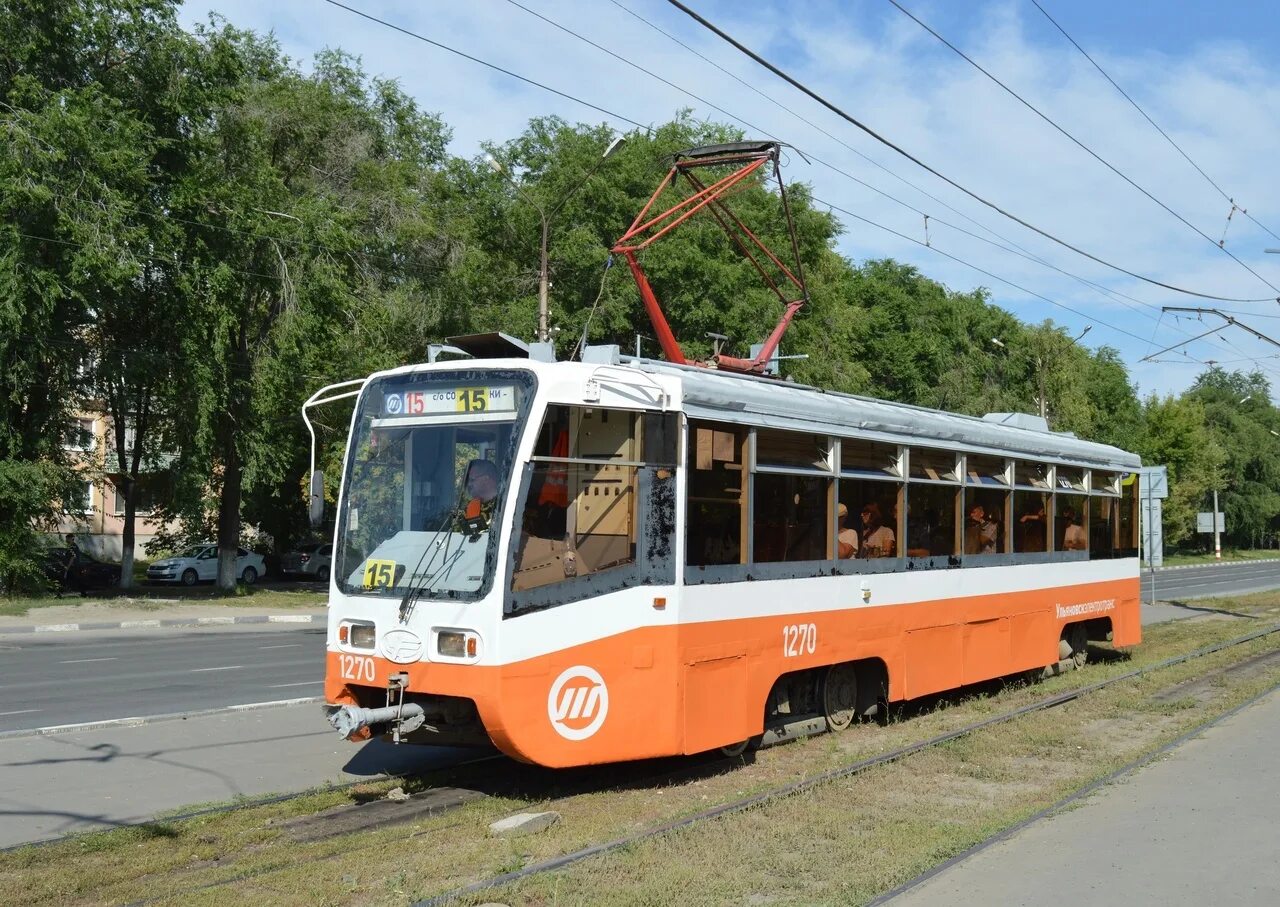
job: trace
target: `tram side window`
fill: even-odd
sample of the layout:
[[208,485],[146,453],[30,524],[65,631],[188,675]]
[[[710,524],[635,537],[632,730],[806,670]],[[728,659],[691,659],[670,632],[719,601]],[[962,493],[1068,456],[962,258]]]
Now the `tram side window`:
[[1091,558],[1096,559],[1114,558],[1117,545],[1116,538],[1119,527],[1120,475],[1095,471],[1092,474],[1092,484],[1091,509],[1089,527],[1089,548]]
[[[535,446],[530,484],[524,510],[512,587],[515,592],[591,575],[635,563],[637,539],[637,484],[641,467],[635,465],[645,447],[645,431],[651,427],[670,436],[670,430],[650,417],[662,418],[664,414],[643,414],[629,411],[582,407],[550,406]],[[667,468],[675,462],[674,445],[668,452]]]
[[1014,553],[1039,553],[1053,550],[1053,533],[1051,528],[1054,520],[1052,469],[1048,464],[1027,461],[1019,461],[1014,464],[1013,474],[1015,486],[1011,530]]
[[752,561],[759,563],[822,560],[828,558],[830,517],[829,504],[831,443],[828,436],[760,428],[755,430],[755,473],[752,478]]
[[1009,550],[1009,464],[1001,458],[969,454],[966,458],[964,553],[970,555],[1002,553]]
[[1139,549],[1139,528],[1138,521],[1139,503],[1138,499],[1139,485],[1137,473],[1122,475],[1121,484],[1121,496],[1117,503],[1118,509],[1117,546],[1114,555],[1118,557],[1137,557]]
[[1051,493],[1036,490],[1032,491],[1018,489],[1014,496],[1014,515],[1013,534],[1014,552],[1019,553],[1036,553],[1049,551],[1052,538],[1050,530],[1053,517],[1053,497]]
[[747,477],[744,467],[744,456],[747,434],[744,428],[713,423],[689,422],[687,449],[688,476],[686,555],[687,563],[692,566],[746,563],[742,536]]
[[863,559],[901,556],[899,515],[902,505],[902,483],[841,477],[838,484],[837,516],[843,508],[847,517],[840,523],[841,529],[853,528],[857,534],[857,551],[851,556]]
[[912,482],[908,488],[907,539],[907,557],[951,556],[959,553],[956,541],[958,504],[960,486],[917,482]]

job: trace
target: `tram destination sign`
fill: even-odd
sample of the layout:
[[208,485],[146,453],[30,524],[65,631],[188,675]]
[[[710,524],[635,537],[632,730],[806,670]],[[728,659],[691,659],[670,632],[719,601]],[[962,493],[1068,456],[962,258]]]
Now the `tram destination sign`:
[[515,410],[515,394],[513,385],[491,386],[481,386],[437,387],[418,390],[402,390],[386,393],[383,400],[383,414],[389,418],[486,413],[491,412],[511,412]]

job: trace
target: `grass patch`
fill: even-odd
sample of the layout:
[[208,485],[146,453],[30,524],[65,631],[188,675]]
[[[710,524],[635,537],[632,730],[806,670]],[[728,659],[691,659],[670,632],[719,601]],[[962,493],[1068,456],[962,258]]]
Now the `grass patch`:
[[59,598],[52,594],[41,596],[0,597],[0,616],[24,616],[52,607],[64,607],[78,610],[105,609],[158,612],[181,605],[207,605],[248,608],[317,609],[327,606],[328,594],[306,586],[273,584],[248,587],[239,584],[234,592],[226,593],[208,585],[194,587],[141,585],[129,590],[95,590],[84,597],[66,596]]
[[[1240,635],[1263,621],[1194,619],[1153,626],[1131,659],[1109,662],[1031,686],[1010,685],[989,694],[955,697],[928,711],[908,708],[885,727],[868,725],[763,751],[731,767],[698,758],[557,772],[501,761],[449,770],[402,784],[410,793],[450,784],[491,793],[448,813],[335,838],[301,841],[291,835],[289,820],[382,795],[398,781],[318,792],[295,800],[184,820],[161,819],[151,832],[135,829],[106,832],[0,856],[0,884],[33,905],[118,903],[295,905],[301,903],[399,905],[844,765],[1030,702]],[[1268,637],[1110,688],[1048,713],[1030,715],[856,777],[834,780],[800,795],[655,839],[460,903],[555,904],[862,903],[1060,798],[1280,680],[1280,663],[1266,662],[1249,674],[1221,669],[1280,647],[1280,639]],[[561,824],[528,839],[496,840],[486,835],[489,822],[527,808],[553,808],[564,816]],[[1280,592],[1206,604],[1261,616],[1280,607]],[[1155,694],[1211,676],[1196,695],[1161,701]]]
[[1236,561],[1275,560],[1280,559],[1280,550],[1274,549],[1224,549],[1220,560],[1214,557],[1212,552],[1205,553],[1199,552],[1181,552],[1165,555],[1163,563],[1167,566],[1198,564],[1207,564]]

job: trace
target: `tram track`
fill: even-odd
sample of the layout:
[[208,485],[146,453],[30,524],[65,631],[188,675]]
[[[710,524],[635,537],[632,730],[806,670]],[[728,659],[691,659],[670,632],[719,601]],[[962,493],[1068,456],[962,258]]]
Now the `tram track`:
[[[1280,632],[1280,624],[1208,646],[1081,687],[1067,691],[914,743],[791,783],[712,807],[694,814],[652,826],[639,832],[590,846],[414,902],[412,907],[440,907],[471,895],[561,869],[589,859],[633,846],[644,841],[793,796],[828,783],[900,761],[918,753],[970,735],[989,727],[1010,722],[1025,715],[1060,707],[1095,692]],[[1156,756],[1151,755],[1136,762],[1114,776],[1130,771]],[[1095,789],[1114,777],[1109,776],[1086,789]],[[1200,726],[1179,739],[1199,733],[1204,728]],[[1064,800],[1063,805],[1075,799],[1075,795]]]
[[[634,832],[497,875],[414,902],[415,907],[457,902],[484,891],[546,874],[677,831],[710,822],[715,819],[774,803],[839,779],[867,772],[1028,714],[1053,709],[1108,688],[1280,632],[1280,624],[1206,646],[1090,684],[1086,684],[844,766],[723,803],[677,819],[660,822]],[[654,772],[652,763],[574,772],[567,780],[564,773],[522,766],[510,783],[487,785],[489,793],[524,801],[524,808],[551,809],[582,795],[646,787],[659,787],[710,776],[741,764],[741,758],[685,758],[661,761],[662,769]],[[302,857],[295,853],[220,879],[130,902],[131,907],[178,902],[201,893],[273,877],[302,865],[334,864],[388,846],[385,835],[361,843],[350,835],[332,835],[333,850]],[[163,818],[162,823],[175,823],[271,804],[287,803],[320,792],[315,789],[205,809]],[[485,756],[428,775],[444,778],[486,771],[503,756]],[[406,831],[403,838],[412,839],[460,826],[454,823],[428,831]],[[432,794],[471,789],[444,786],[426,788]],[[405,774],[384,779],[412,782],[420,777]],[[368,779],[342,787],[369,785]],[[1239,665],[1259,660],[1256,654]]]

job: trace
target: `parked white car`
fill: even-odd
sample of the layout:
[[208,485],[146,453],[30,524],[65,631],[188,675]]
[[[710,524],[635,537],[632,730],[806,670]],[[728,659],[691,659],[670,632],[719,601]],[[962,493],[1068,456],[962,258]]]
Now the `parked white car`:
[[330,577],[332,554],[332,543],[313,542],[300,545],[294,550],[281,556],[280,565],[281,572],[287,576],[313,579],[327,583]]
[[[176,555],[159,560],[149,566],[146,572],[147,579],[152,582],[173,582],[191,586],[199,582],[216,580],[218,568],[218,553],[216,545],[206,544],[191,547]],[[237,579],[247,585],[252,585],[266,570],[263,556],[238,548],[235,568]]]

